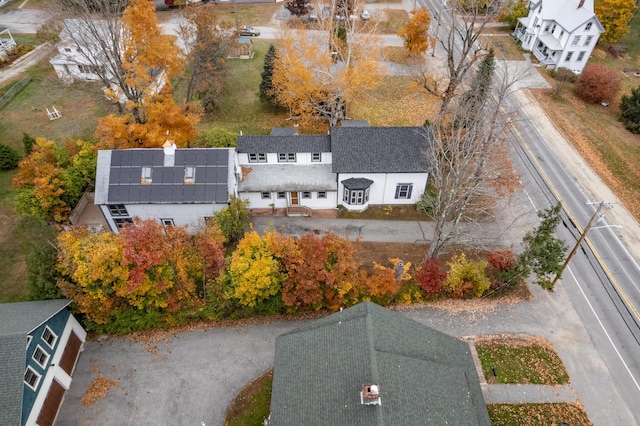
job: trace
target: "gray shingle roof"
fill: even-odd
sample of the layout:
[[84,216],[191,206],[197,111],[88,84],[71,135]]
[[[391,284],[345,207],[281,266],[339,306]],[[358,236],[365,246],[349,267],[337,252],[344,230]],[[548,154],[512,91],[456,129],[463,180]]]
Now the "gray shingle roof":
[[19,425],[21,417],[24,373],[26,366],[26,347],[28,334],[64,308],[72,301],[68,299],[51,300],[0,304],[0,390],[0,425]]
[[432,151],[433,143],[432,133],[429,128],[423,127],[332,127],[331,132],[331,145],[333,165],[333,172],[338,173],[417,173],[428,171],[430,163],[428,154]]
[[[271,405],[271,424],[275,426],[302,425],[362,426],[383,425],[400,425],[404,426],[433,424],[466,425],[491,425],[468,344],[369,302],[366,302],[305,325],[276,339],[273,387]],[[365,406],[360,403],[360,389],[366,382],[380,385],[381,406]]]
[[[228,184],[231,149],[176,149],[173,166],[164,166],[164,149],[128,149],[128,150],[99,151],[96,181],[96,204],[145,204],[178,203],[183,204],[226,203],[228,199]],[[142,166],[151,167],[151,184],[141,184]],[[195,179],[193,183],[185,183],[185,166],[195,166]]]
[[305,191],[335,191],[336,185],[336,175],[331,170],[331,164],[308,164],[302,165],[282,163],[278,164],[256,164],[246,168],[248,172],[245,176],[243,181],[239,182],[238,189],[241,192],[252,192]]
[[330,135],[308,135],[286,136],[279,136],[269,135],[267,136],[239,136],[237,142],[237,152],[242,153],[299,153],[330,152]]

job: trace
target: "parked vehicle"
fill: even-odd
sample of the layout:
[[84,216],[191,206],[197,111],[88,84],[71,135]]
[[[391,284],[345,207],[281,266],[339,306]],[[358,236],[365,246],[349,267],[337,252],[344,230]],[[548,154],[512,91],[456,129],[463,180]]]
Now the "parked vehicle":
[[371,15],[369,11],[365,9],[361,14],[361,16],[360,16],[362,20],[369,20],[371,17]]
[[260,34],[260,30],[251,26],[242,26],[240,29],[239,34],[242,36],[259,36]]

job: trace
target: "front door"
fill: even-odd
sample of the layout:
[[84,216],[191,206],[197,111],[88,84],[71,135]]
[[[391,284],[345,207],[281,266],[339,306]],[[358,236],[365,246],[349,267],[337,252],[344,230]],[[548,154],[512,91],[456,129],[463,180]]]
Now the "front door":
[[291,197],[291,204],[292,206],[296,206],[300,204],[299,203],[298,192],[292,192],[290,193]]

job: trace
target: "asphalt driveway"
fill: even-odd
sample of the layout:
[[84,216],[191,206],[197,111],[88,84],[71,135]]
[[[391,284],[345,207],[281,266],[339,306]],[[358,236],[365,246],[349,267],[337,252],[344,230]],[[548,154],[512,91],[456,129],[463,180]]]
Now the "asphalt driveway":
[[[301,320],[239,327],[222,327],[174,334],[163,340],[143,343],[135,342],[128,338],[114,338],[88,342],[82,354],[59,416],[57,425],[157,425],[206,426],[222,425],[227,407],[244,385],[263,372],[272,368],[276,336],[302,325]],[[634,418],[618,391],[606,365],[560,284],[553,294],[533,286],[534,299],[516,303],[484,301],[439,303],[436,307],[413,308],[401,311],[412,319],[455,336],[508,333],[526,333],[546,338],[554,345],[569,372],[576,399],[581,401],[594,424],[635,424]],[[82,406],[81,399],[89,385],[100,374],[119,383],[104,398],[92,405]]]
[[[208,426],[222,424],[227,408],[244,385],[263,372],[272,368],[275,346],[275,337],[298,326],[299,322],[277,322],[256,326],[214,328],[171,335],[165,340],[157,342],[138,343],[128,338],[110,338],[101,342],[93,341],[87,343],[75,371],[72,385],[66,396],[56,425],[191,425],[200,426],[203,422]],[[105,398],[90,406],[82,406],[81,399],[87,389],[99,374],[118,383]]]

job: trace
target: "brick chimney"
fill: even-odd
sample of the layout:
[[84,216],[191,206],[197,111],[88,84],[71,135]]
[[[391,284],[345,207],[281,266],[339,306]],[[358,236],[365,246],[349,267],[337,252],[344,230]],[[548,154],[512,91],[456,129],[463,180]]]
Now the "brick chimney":
[[580,0],[579,3],[578,8],[579,8],[583,7],[585,0]]

